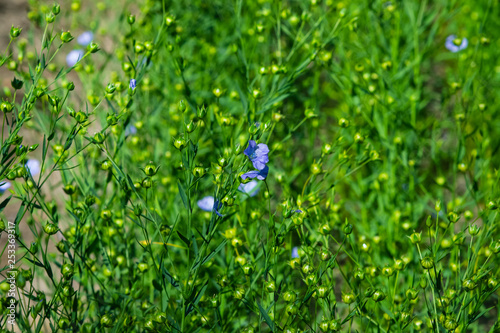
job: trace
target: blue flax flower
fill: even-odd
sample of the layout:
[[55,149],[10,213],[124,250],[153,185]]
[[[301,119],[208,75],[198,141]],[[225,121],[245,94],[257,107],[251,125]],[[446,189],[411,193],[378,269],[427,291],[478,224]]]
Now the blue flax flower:
[[250,179],[256,178],[260,180],[265,180],[265,179],[267,176],[269,171],[269,167],[267,166],[266,166],[261,170],[256,170],[250,171],[241,175],[241,178],[244,180],[248,178],[252,178]]
[[243,183],[239,185],[238,190],[244,193],[245,193],[251,197],[253,197],[258,194],[259,189],[255,187],[258,185],[258,182],[254,180],[250,181],[250,182],[245,184]]
[[218,216],[223,217],[223,215],[218,211],[222,208],[222,204],[219,200],[215,200],[213,196],[206,196],[198,201],[197,203],[200,209],[201,209],[205,211],[210,212],[214,211]]
[[263,143],[257,144],[254,140],[250,140],[248,147],[244,150],[244,154],[249,157],[249,158],[253,164],[254,168],[258,170],[263,170],[266,166],[269,161],[268,152],[269,154],[269,149],[267,145]]
[[299,256],[298,247],[296,246],[292,248],[292,252],[291,257],[294,258],[299,258]]
[[86,31],[82,33],[82,34],[78,36],[77,40],[78,44],[82,45],[83,46],[87,46],[92,42],[93,38],[93,33],[90,31]]
[[452,34],[446,38],[445,45],[446,48],[450,51],[454,53],[458,52],[468,47],[468,42],[467,38],[465,38],[461,39],[460,45],[456,45],[455,42],[457,38],[457,36]]
[[131,79],[130,82],[129,86],[133,91],[136,87],[136,81],[135,79]]

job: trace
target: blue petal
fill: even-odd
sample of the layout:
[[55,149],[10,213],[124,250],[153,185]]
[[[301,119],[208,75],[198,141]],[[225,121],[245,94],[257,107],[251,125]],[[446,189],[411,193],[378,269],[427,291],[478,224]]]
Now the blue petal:
[[266,166],[261,170],[256,170],[250,171],[240,176],[244,180],[248,178],[252,178],[250,179],[256,178],[260,180],[264,180],[267,176],[269,171],[269,167],[267,166]]
[[214,206],[215,200],[213,196],[206,196],[197,202],[199,208],[205,211],[211,212],[214,208]]
[[293,246],[291,257],[294,258],[299,258],[298,248],[296,245],[294,248]]
[[244,154],[249,157],[253,154],[254,154],[255,150],[256,150],[257,146],[256,142],[253,140],[249,140],[249,144],[247,148],[244,150]]
[[258,194],[259,189],[257,188],[258,182],[254,180],[253,180],[246,184],[243,184],[243,183],[239,185],[238,190],[244,193],[245,193],[251,197],[253,197]]

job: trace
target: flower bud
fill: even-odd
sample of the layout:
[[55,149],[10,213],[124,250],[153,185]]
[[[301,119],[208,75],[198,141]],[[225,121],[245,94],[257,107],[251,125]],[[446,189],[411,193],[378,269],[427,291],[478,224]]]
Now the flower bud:
[[99,132],[98,132],[94,134],[93,139],[94,139],[94,143],[101,144],[105,141],[105,135],[103,133]]
[[130,14],[129,16],[128,14],[127,20],[128,24],[133,25],[135,22],[135,15]]
[[63,43],[68,43],[74,39],[75,38],[71,35],[70,31],[66,31],[61,33],[60,38]]
[[411,234],[410,239],[412,243],[413,244],[417,244],[421,242],[421,233],[417,233],[415,232]]
[[474,225],[469,226],[469,230],[468,228],[469,233],[471,236],[475,236],[479,234],[480,230],[480,227],[474,224]]
[[435,208],[436,212],[440,212],[441,210],[441,201],[439,200],[437,200],[435,204]]
[[91,53],[95,53],[99,51],[100,49],[98,44],[94,42],[92,42],[88,45],[87,50]]
[[51,23],[53,23],[55,19],[55,15],[51,12],[49,13],[47,13],[45,17],[45,21],[50,24]]
[[492,241],[489,246],[490,250],[494,253],[496,254],[500,253],[500,240],[495,240],[497,241]]
[[15,38],[19,37],[20,34],[22,30],[22,28],[12,26],[10,30],[10,35],[11,39],[15,39]]
[[52,8],[52,12],[54,15],[58,15],[60,12],[60,5],[58,3],[54,3]]
[[24,82],[22,80],[18,80],[15,76],[14,78],[11,82],[12,87],[16,90],[18,90],[22,88]]
[[350,235],[352,233],[353,229],[353,228],[352,224],[347,223],[347,220],[345,224],[344,224],[342,229],[343,231],[346,235]]

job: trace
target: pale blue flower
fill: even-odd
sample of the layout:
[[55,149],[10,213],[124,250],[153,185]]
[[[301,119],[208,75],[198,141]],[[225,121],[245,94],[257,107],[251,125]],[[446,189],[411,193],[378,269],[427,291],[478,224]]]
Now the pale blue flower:
[[40,168],[41,166],[39,161],[35,159],[28,159],[28,160],[25,165],[26,168],[28,169],[32,176],[35,176],[39,174],[40,172]]
[[296,246],[292,248],[292,252],[291,257],[294,258],[299,258],[299,256],[298,247]]
[[2,194],[11,187],[11,183],[9,182],[3,182],[3,184],[0,180],[0,194]]
[[207,196],[197,201],[199,202],[197,202],[199,208],[205,211],[210,212],[214,211],[218,216],[223,217],[223,215],[218,211],[222,208],[222,204],[219,200],[215,200],[213,196]]
[[239,185],[238,190],[244,193],[245,193],[251,197],[253,197],[258,194],[259,189],[257,188],[258,182],[254,180],[253,180],[248,183],[244,184],[243,183]]
[[261,170],[256,170],[250,171],[241,175],[241,178],[244,180],[248,178],[252,178],[250,179],[256,178],[260,180],[265,180],[265,179],[267,176],[269,171],[269,167],[267,166],[266,166]]
[[136,87],[136,81],[135,79],[131,79],[130,82],[129,86],[133,91]]
[[468,47],[468,41],[466,37],[462,38],[461,43],[460,45],[456,45],[454,42],[455,39],[457,39],[457,36],[453,34],[446,38],[445,45],[446,48],[450,51],[454,53],[458,52]]
[[263,170],[266,166],[269,161],[268,152],[269,154],[269,149],[267,145],[263,143],[257,144],[254,140],[250,140],[248,147],[244,150],[244,154],[249,157],[249,158],[253,164],[254,168],[258,170]]
[[85,31],[85,32],[78,36],[77,41],[79,45],[85,46],[89,45],[93,40],[93,33],[90,31]]
[[77,49],[79,50],[73,50],[69,52],[66,58],[67,65],[70,67],[71,67],[75,66],[80,59],[84,56],[84,52],[85,51]]

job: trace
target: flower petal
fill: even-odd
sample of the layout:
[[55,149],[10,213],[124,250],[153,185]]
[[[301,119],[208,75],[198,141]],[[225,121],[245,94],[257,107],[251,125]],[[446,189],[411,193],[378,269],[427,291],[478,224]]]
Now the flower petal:
[[214,208],[215,200],[213,196],[207,196],[197,201],[199,202],[197,202],[199,208],[205,211],[211,212]]

